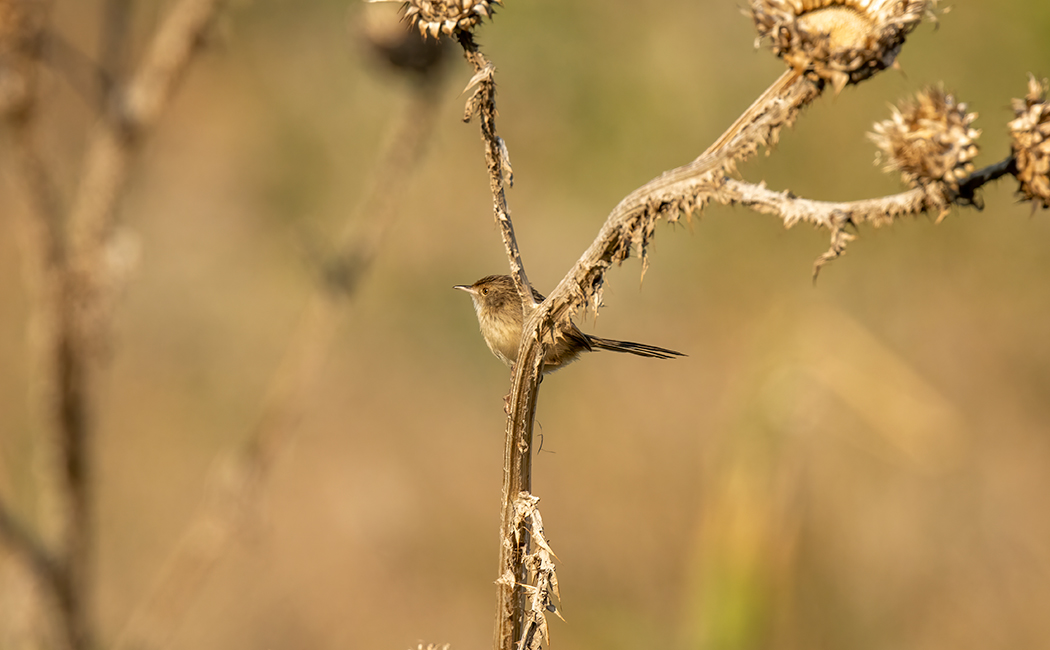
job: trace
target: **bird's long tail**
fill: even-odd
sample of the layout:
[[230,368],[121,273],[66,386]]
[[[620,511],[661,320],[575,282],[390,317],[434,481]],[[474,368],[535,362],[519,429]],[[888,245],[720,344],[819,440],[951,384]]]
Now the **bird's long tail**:
[[601,338],[588,335],[588,341],[593,349],[607,350],[616,352],[629,353],[640,356],[645,357],[664,359],[671,359],[688,355],[673,350],[639,343]]

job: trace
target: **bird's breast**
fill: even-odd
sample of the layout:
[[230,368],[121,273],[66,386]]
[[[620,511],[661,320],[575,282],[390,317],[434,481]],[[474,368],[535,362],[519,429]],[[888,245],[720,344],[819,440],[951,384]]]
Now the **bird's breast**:
[[490,350],[507,365],[511,365],[516,360],[521,336],[522,326],[521,322],[486,314],[479,314],[479,319],[483,336]]

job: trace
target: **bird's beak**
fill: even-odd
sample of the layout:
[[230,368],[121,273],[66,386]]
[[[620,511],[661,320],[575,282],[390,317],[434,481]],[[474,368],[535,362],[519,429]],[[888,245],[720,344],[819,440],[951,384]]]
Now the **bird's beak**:
[[456,285],[452,288],[460,290],[465,291],[472,294],[474,293],[474,288],[470,285]]

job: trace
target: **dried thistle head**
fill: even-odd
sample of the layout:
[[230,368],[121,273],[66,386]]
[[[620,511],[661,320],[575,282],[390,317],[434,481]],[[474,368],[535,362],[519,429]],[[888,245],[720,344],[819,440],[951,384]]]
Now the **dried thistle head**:
[[[494,12],[494,4],[502,5],[504,0],[408,0],[405,4],[405,17],[414,24],[422,35],[438,38],[440,34],[452,35],[457,31],[470,31],[486,17],[491,17]],[[396,0],[367,0],[371,2],[398,1]]]
[[1012,148],[1017,170],[1017,177],[1020,183],[1019,192],[1026,200],[1030,200],[1044,208],[1050,207],[1050,147],[1050,104],[1046,102],[1047,80],[1040,82],[1030,74],[1028,95],[1023,99],[1013,99],[1012,103],[1016,118],[1008,124],[1012,140]]
[[979,151],[975,142],[981,131],[970,126],[978,114],[967,112],[967,104],[957,102],[954,96],[937,87],[932,87],[919,92],[914,100],[904,100],[894,109],[892,118],[875,124],[874,132],[868,135],[879,148],[879,158],[883,159],[885,171],[899,171],[908,186],[926,186],[932,183],[942,183],[953,194],[959,191],[959,182],[973,171],[973,160]]
[[857,83],[892,65],[907,35],[922,19],[936,0],[751,0],[751,14],[759,34],[759,41],[768,39],[775,54],[798,71],[816,76],[831,83],[837,91],[849,83]]

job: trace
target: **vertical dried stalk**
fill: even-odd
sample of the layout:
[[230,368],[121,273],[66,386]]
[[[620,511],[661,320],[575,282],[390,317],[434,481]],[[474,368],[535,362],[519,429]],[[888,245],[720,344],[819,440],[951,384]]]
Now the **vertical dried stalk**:
[[528,553],[530,536],[525,521],[515,517],[515,501],[521,493],[531,494],[531,471],[533,431],[539,387],[539,379],[543,358],[543,349],[535,345],[527,356],[519,355],[514,371],[505,437],[504,474],[501,517],[498,589],[494,641],[495,650],[514,650],[517,642],[522,636],[527,609],[526,600],[527,569],[524,561]]
[[[499,650],[512,650],[522,634],[526,611],[526,594],[527,570],[525,563],[530,538],[525,521],[515,516],[515,501],[520,493],[531,493],[531,451],[533,440],[533,428],[543,356],[541,349],[533,349],[529,355],[519,354],[508,404],[508,418],[505,433],[504,475],[502,495],[497,605],[493,646]],[[478,85],[467,105],[465,119],[469,121],[474,115],[478,115],[493,199],[495,219],[500,228],[510,267],[525,313],[533,312],[536,305],[518,248],[505,196],[505,184],[510,172],[506,145],[496,133],[496,118],[494,67],[478,49],[471,34],[466,31],[458,31],[457,36],[468,61],[476,72],[468,87]],[[515,390],[520,386],[528,386],[526,390]]]
[[496,117],[494,67],[479,50],[470,32],[458,31],[457,36],[467,59],[476,73],[467,88],[477,85],[477,89],[469,100],[464,118],[467,122],[476,114],[479,119],[494,207],[494,217],[500,229],[512,276],[526,312],[536,306],[518,248],[505,193],[506,179],[510,176],[509,156],[504,141],[497,135],[495,121]]

